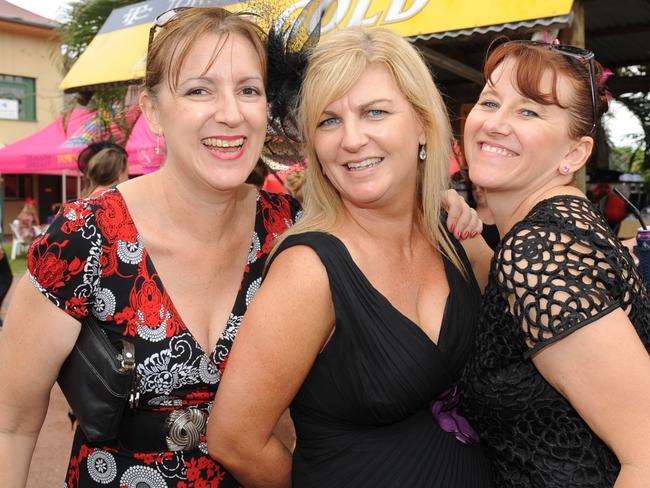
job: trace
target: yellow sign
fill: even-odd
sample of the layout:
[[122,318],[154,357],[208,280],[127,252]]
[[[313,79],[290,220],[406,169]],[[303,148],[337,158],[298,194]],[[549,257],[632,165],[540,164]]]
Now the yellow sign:
[[[574,0],[337,0],[323,0],[323,6],[326,10],[322,25],[322,34],[348,26],[383,27],[393,30],[405,37],[409,37],[525,21],[544,19],[569,15]],[[62,90],[76,91],[80,87],[142,79],[144,75],[145,61],[149,29],[156,16],[167,8],[169,1],[151,0],[115,10],[61,83]],[[307,4],[307,0],[279,0],[271,3],[275,11],[270,15],[281,23],[291,19]],[[247,2],[231,3],[223,0],[217,3],[233,11],[247,10]],[[187,4],[197,3],[187,0]],[[211,3],[204,0],[200,4]]]

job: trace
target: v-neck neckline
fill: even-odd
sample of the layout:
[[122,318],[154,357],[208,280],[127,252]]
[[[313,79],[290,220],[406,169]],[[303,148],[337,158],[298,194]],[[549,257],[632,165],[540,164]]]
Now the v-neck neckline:
[[224,339],[228,331],[228,324],[241,298],[242,293],[246,293],[243,285],[250,269],[250,249],[253,248],[259,224],[260,212],[259,213],[260,197],[260,192],[257,190],[256,197],[255,210],[256,214],[249,244],[249,252],[240,281],[239,288],[229,312],[228,317],[220,334],[210,351],[206,351],[197,339],[178,310],[171,295],[168,291],[164,281],[159,273],[135,222],[125,198],[117,187],[112,188],[123,202],[128,220],[136,231],[138,237],[142,243],[142,255],[151,276],[156,276],[160,284],[163,294],[167,299],[173,312],[179,321],[182,327],[190,336],[194,342],[198,350],[210,361],[215,364],[219,363],[215,355],[219,345]]
[[373,285],[355,261],[344,242],[336,236],[327,232],[326,234],[334,239],[343,251],[346,257],[361,277],[364,283],[374,295],[382,301],[392,310],[397,314],[409,325],[417,330],[426,341],[437,350],[441,350],[439,345],[443,340],[443,332],[446,336],[446,324],[449,322],[448,317],[450,307],[450,303],[453,291],[452,284],[448,279],[450,270],[449,267],[453,265],[441,254],[446,278],[449,288],[449,292],[446,298],[437,341],[434,341],[420,326],[401,311],[380,291]]

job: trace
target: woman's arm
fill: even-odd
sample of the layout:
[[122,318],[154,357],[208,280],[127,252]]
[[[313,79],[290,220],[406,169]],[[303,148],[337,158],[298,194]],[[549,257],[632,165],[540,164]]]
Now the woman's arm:
[[590,324],[547,346],[533,357],[533,362],[545,379],[565,397],[599,437],[613,450],[621,464],[621,470],[615,488],[645,488],[650,486],[650,357],[625,312],[619,308]]
[[[283,251],[274,261],[263,284],[247,311],[228,359],[226,368],[217,393],[208,425],[208,448],[211,456],[219,461],[247,488],[285,488],[291,486],[291,454],[273,433],[274,427],[302,384],[317,356],[333,331],[334,313],[326,270],[313,250],[304,246],[296,246]],[[290,296],[286,290],[293,290]]]
[[477,237],[465,240],[461,242],[469,261],[481,291],[483,293],[487,284],[491,260],[494,254],[492,249],[486,243],[482,236],[478,235]]
[[57,308],[35,289],[26,275],[18,284],[12,298],[0,340],[0,486],[13,488],[25,486],[34,447],[47,410],[50,391],[57,377],[61,365],[72,349],[80,330],[80,323]]

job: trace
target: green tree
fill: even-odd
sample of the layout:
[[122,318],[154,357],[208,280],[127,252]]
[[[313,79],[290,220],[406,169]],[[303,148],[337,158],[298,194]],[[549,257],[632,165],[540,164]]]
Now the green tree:
[[[640,120],[644,134],[644,146],[643,157],[640,165],[640,172],[647,188],[650,190],[650,92],[638,92],[634,93],[628,93],[618,96],[617,100],[628,108]],[[620,76],[650,76],[650,63],[645,65],[623,68],[619,72]]]
[[[135,0],[76,0],[71,5],[64,19],[58,29],[61,41],[61,49],[63,70],[66,74],[84,51],[114,9],[139,2]],[[109,138],[116,138],[116,142],[124,144],[128,138],[135,122],[132,117],[127,117],[126,97],[128,86],[120,86],[100,87],[90,91],[85,91],[78,93],[70,110],[77,104],[85,105],[91,110],[97,110],[101,117],[102,124]],[[115,124],[121,133],[116,136],[109,129],[110,124]]]

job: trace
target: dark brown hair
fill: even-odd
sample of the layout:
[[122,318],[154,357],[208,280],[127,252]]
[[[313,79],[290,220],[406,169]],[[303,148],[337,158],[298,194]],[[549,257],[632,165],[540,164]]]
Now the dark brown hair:
[[[513,82],[520,94],[538,103],[546,105],[556,105],[569,111],[572,120],[568,134],[575,139],[587,135],[592,135],[592,123],[599,127],[601,116],[609,108],[602,74],[604,69],[598,62],[594,61],[596,88],[597,121],[593,121],[593,115],[589,69],[588,62],[562,54],[550,46],[538,45],[515,41],[510,41],[499,45],[489,53],[484,66],[484,76],[488,83],[492,84],[492,76],[495,69],[506,59],[513,59],[515,63],[515,74]],[[574,96],[566,107],[560,103],[557,94],[557,83],[560,76],[568,77],[574,89]],[[550,93],[541,90],[541,80],[547,71],[551,72],[552,89]]]
[[[231,13],[222,8],[214,7],[197,7],[180,11],[169,23],[162,27],[152,41],[147,54],[146,71],[143,85],[149,94],[155,97],[159,84],[165,79],[173,93],[176,89],[181,68],[194,44],[202,36],[208,34],[224,35],[224,40],[231,34],[240,35],[249,41],[257,53],[264,82],[266,85],[267,58],[263,31],[244,16]],[[224,43],[222,40],[215,48],[209,63],[205,68],[206,72],[211,66]]]
[[88,196],[99,187],[108,186],[117,182],[121,174],[125,172],[128,166],[127,156],[125,151],[110,147],[101,150],[89,160],[86,173],[87,185],[83,193],[84,197]]

